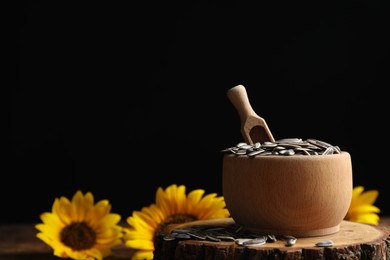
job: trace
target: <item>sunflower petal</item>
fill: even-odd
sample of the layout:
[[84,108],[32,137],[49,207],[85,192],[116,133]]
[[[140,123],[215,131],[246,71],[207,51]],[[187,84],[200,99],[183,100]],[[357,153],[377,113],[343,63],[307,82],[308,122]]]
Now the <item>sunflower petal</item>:
[[379,194],[379,192],[375,190],[364,191],[358,198],[357,196],[357,203],[360,204],[373,204],[376,200]]
[[138,260],[153,259],[154,256],[153,251],[141,250],[137,251],[133,254],[133,255],[131,259],[132,260]]
[[148,240],[144,240],[138,239],[140,240],[130,240],[126,241],[126,246],[131,247],[129,248],[139,249],[150,250],[154,250],[154,245],[152,241]]
[[354,199],[360,196],[360,194],[364,191],[364,187],[362,186],[357,186],[353,188],[352,197],[352,199]]
[[380,213],[380,209],[373,205],[377,198],[380,193],[376,190],[372,190],[364,191],[364,186],[357,186],[353,188],[351,204],[345,217],[346,220],[364,223],[371,224],[378,224],[380,218],[378,213]]
[[354,213],[354,212],[363,214],[368,213],[380,213],[380,209],[377,207],[373,205],[363,204],[364,205],[359,205],[354,207],[349,210],[350,213]]
[[369,213],[365,214],[359,214],[355,220],[354,221],[361,223],[363,223],[377,225],[379,224],[379,221],[380,219],[378,215],[373,213]]

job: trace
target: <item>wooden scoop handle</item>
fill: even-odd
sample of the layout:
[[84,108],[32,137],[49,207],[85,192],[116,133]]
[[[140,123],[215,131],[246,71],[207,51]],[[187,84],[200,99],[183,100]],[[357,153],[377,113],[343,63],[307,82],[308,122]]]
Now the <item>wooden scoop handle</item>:
[[250,104],[248,96],[245,87],[242,85],[238,85],[228,90],[227,95],[229,99],[232,103],[236,109],[239,115],[241,122],[242,126],[246,121],[249,116],[259,117],[260,118],[254,111]]
[[275,141],[265,121],[262,117],[258,116],[252,108],[250,104],[248,96],[245,87],[242,85],[238,85],[228,90],[227,95],[229,99],[232,103],[236,109],[239,115],[241,122],[241,132],[246,143],[251,144],[257,142],[261,142],[268,141],[275,142]]

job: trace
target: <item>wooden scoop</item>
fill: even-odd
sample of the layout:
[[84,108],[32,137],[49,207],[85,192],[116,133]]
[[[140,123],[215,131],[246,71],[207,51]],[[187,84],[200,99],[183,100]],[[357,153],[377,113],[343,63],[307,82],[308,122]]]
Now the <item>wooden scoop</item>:
[[275,142],[271,132],[268,127],[264,119],[256,114],[252,108],[249,101],[245,87],[242,85],[238,85],[228,90],[227,95],[229,99],[232,103],[236,109],[239,115],[241,122],[241,132],[246,143],[249,144],[253,144],[257,142],[261,142],[262,143],[266,141]]

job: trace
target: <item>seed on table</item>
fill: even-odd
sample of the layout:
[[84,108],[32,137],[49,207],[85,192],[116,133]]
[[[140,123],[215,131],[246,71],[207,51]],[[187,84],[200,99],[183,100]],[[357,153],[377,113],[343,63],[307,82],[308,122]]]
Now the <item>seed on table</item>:
[[215,236],[215,238],[225,241],[235,241],[236,239],[234,237],[230,236],[217,235],[219,236]]
[[171,232],[174,233],[179,233],[186,234],[191,231],[190,229],[186,229],[182,228],[184,229],[175,229]]
[[206,239],[208,239],[215,242],[219,242],[222,240],[218,238],[211,235],[206,235]]
[[288,239],[286,242],[286,246],[291,246],[295,244],[297,239],[295,238],[290,238],[292,239]]
[[[278,238],[274,235],[261,232],[252,231],[241,226],[231,228],[227,227],[215,226],[193,226],[189,228],[185,228],[175,229],[169,234],[168,234],[163,237],[164,241],[176,240],[207,240],[213,242],[221,242],[219,241],[233,242],[239,245],[244,246],[255,246],[276,242]],[[285,246],[289,247],[294,245],[298,239],[293,236],[289,235],[282,235],[277,237],[285,242]],[[320,241],[315,246],[329,246],[333,245],[333,242],[326,240]]]
[[200,240],[204,240],[208,237],[199,233],[193,232],[188,232],[187,234],[192,237],[195,238],[199,239]]
[[168,241],[175,240],[175,235],[173,234],[166,234],[163,238],[163,240]]
[[321,247],[326,247],[333,246],[333,244],[334,244],[332,240],[322,240],[324,241],[320,241],[315,244],[316,246]]
[[270,240],[272,242],[276,242],[277,240],[275,236],[276,235],[268,234],[267,237],[268,237],[267,241]]
[[286,246],[291,246],[295,244],[297,240],[298,239],[292,236],[286,235],[281,238],[286,241],[286,245],[285,243]]
[[174,234],[175,238],[182,239],[191,239],[191,236],[187,234],[181,233],[178,233]]
[[244,245],[244,241],[245,242],[252,240],[252,238],[239,238],[235,240],[238,245]]
[[263,238],[253,238],[255,239],[251,239],[243,242],[242,245],[246,246],[249,245],[262,245],[266,243],[266,240]]

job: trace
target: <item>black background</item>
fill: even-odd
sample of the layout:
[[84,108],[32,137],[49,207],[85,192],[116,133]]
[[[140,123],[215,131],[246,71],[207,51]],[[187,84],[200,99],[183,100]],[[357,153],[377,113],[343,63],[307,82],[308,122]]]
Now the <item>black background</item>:
[[156,189],[175,183],[187,185],[187,191],[198,188],[221,195],[222,149],[242,141],[238,115],[225,94],[228,89],[239,84],[245,85],[253,109],[266,120],[276,139],[287,137],[315,138],[337,145],[352,155],[354,185],[380,190],[376,204],[385,216],[390,214],[388,157],[389,138],[387,89],[389,85],[389,5],[379,1],[348,1],[312,3],[260,3],[256,6],[227,2],[164,2],[133,5],[127,2],[75,3],[43,1],[20,4],[17,36],[20,40],[18,80],[14,88],[11,118],[12,144],[10,166],[2,175],[4,186],[0,192],[7,213],[0,214],[1,222],[38,222],[40,213],[50,210],[55,197],[71,197],[77,189],[94,193],[95,200],[108,199],[112,205],[112,211],[121,214],[124,218],[154,202]]

